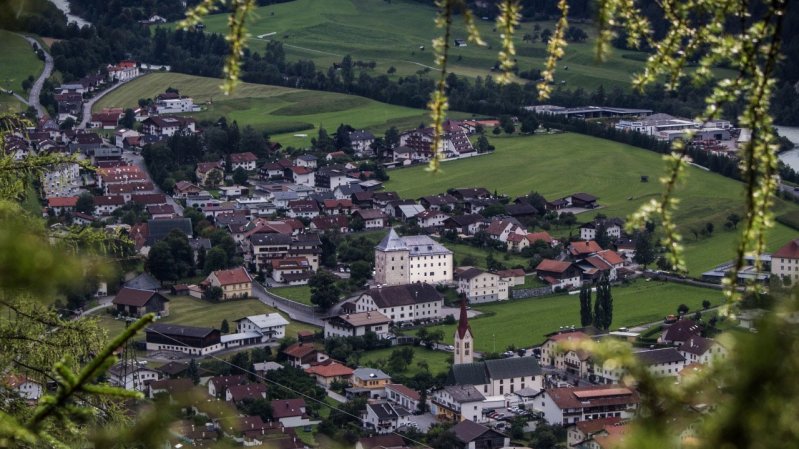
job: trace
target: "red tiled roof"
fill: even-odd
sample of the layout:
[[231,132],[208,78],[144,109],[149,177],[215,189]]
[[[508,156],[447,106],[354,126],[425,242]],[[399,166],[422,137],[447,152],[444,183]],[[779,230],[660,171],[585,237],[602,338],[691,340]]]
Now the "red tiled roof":
[[244,152],[242,153],[234,153],[230,155],[230,159],[232,164],[240,163],[253,162],[257,160],[257,156],[256,156],[251,152]]
[[304,371],[310,375],[318,375],[326,378],[330,377],[351,376],[353,372],[353,370],[345,365],[334,361],[330,363],[311,366]]
[[77,203],[78,197],[76,196],[72,196],[68,197],[51,197],[47,198],[49,207],[75,207]]
[[799,259],[799,239],[794,239],[782,247],[773,254],[772,257],[791,259]]
[[548,339],[556,342],[567,341],[579,341],[590,338],[588,335],[583,332],[579,331],[573,332],[567,332],[561,333],[548,337]]
[[634,404],[639,402],[639,397],[637,392],[631,389],[617,385],[595,385],[597,386],[579,387],[571,387],[550,389],[546,392],[560,409],[580,409],[584,407],[595,407],[628,404]]
[[97,206],[120,206],[124,205],[124,197],[117,195],[109,195],[105,196],[94,196],[94,204]]
[[603,250],[595,241],[591,240],[589,241],[579,241],[570,243],[569,250],[572,255],[584,255],[598,252]]
[[300,175],[304,175],[315,172],[314,171],[314,170],[310,168],[301,166],[294,166],[290,168],[292,170],[294,174]]
[[248,283],[252,282],[252,279],[248,272],[242,267],[232,268],[233,269],[213,271],[213,273],[219,281],[221,285]]
[[307,344],[300,342],[292,345],[283,350],[283,353],[291,357],[296,358],[302,358],[318,350],[311,344]]
[[512,277],[516,277],[525,276],[525,271],[522,269],[509,269],[505,270],[497,271],[496,274],[503,278]]
[[612,417],[610,418],[596,419],[585,421],[581,421],[576,424],[577,429],[584,433],[584,434],[589,435],[602,430],[605,426],[617,424],[617,423],[621,422],[621,418],[617,417]]
[[[126,305],[138,307],[141,307],[145,305],[155,296],[161,296],[160,294],[154,291],[129,288],[124,286],[117,294],[112,301],[113,304]],[[168,299],[162,297],[166,302]]]
[[201,173],[207,173],[213,169],[221,169],[221,163],[219,162],[206,162],[202,163],[198,163],[197,166],[197,171]]
[[528,233],[527,238],[531,243],[533,243],[539,240],[543,241],[549,244],[551,244],[553,240],[552,236],[545,231],[541,231],[543,232]]
[[304,399],[288,399],[286,400],[276,400],[272,401],[272,414],[273,418],[278,419],[286,417],[302,416],[305,413],[300,409],[305,408],[306,405]]
[[549,272],[562,273],[571,267],[572,263],[571,262],[551,260],[552,259],[543,259],[536,268],[537,271],[545,271]]
[[420,400],[420,393],[404,385],[400,384],[390,384],[386,386],[386,389],[390,389],[395,391],[398,393],[408,397],[413,400],[416,401]]
[[612,250],[604,250],[599,252],[598,251],[598,255],[602,257],[604,260],[612,265],[616,265],[623,264],[624,260],[619,254]]

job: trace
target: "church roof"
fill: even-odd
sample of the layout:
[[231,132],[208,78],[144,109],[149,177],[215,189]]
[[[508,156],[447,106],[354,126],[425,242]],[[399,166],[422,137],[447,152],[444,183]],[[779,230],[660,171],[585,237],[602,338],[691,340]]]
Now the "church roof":
[[459,322],[457,330],[457,334],[458,338],[463,339],[467,333],[472,334],[470,327],[468,323],[468,315],[466,307],[466,300],[464,297],[461,301]]

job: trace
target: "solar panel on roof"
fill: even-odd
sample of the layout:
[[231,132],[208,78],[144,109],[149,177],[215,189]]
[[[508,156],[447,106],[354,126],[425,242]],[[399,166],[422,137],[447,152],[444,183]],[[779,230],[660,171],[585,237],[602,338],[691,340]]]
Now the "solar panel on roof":
[[629,395],[633,393],[627,388],[613,388],[609,389],[592,390],[584,391],[576,391],[572,393],[579,399],[588,399],[600,397],[610,396]]

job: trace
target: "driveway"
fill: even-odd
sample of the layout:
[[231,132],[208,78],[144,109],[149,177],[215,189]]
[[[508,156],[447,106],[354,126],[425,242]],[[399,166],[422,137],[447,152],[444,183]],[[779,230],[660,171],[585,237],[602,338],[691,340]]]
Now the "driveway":
[[[164,193],[158,185],[154,183],[151,176],[141,155],[137,153],[131,152],[132,153],[127,153],[125,157],[130,160],[131,163],[139,167],[142,172],[146,174],[149,180],[153,183],[155,193]],[[179,203],[170,195],[166,194],[167,205],[168,204],[172,205],[175,211],[178,215],[183,216],[184,207]]]
[[51,56],[39,42],[32,38],[20,34],[20,36],[27,40],[30,44],[35,44],[42,49],[45,57],[45,65],[43,71],[35,82],[30,91],[28,100],[26,103],[35,108],[39,117],[46,115],[46,110],[39,101],[40,96],[44,81],[52,75],[53,67],[53,60]]
[[97,93],[95,96],[85,101],[83,105],[82,119],[80,123],[77,127],[80,128],[86,128],[88,123],[91,118],[91,112],[92,108],[96,101],[100,99],[108,93],[116,89],[130,81],[139,78],[135,77],[123,82],[119,82],[110,87],[109,88]]

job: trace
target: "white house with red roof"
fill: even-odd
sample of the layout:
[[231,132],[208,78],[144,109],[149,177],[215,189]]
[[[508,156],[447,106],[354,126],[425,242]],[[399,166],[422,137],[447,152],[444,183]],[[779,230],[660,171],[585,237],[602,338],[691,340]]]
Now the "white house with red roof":
[[0,387],[5,387],[10,389],[17,393],[23,399],[31,401],[37,401],[42,395],[44,391],[42,384],[39,383],[23,375],[13,374],[6,374],[0,381]]
[[69,196],[67,197],[51,197],[47,198],[48,204],[48,208],[54,213],[58,215],[65,212],[72,212],[77,204],[78,196]]
[[306,414],[306,405],[304,399],[287,399],[283,400],[275,400],[271,401],[272,411],[272,417],[286,427],[291,428],[304,426],[313,424]]
[[305,369],[305,373],[315,378],[317,383],[324,388],[330,388],[332,383],[337,382],[341,382],[348,383],[350,380],[354,371],[353,369],[343,364],[329,358],[328,360],[319,364],[312,365]]
[[545,282],[550,285],[553,291],[557,289],[567,289],[580,287],[582,283],[582,278],[580,270],[573,262],[544,259],[536,268],[536,272],[538,277]]
[[213,286],[222,288],[223,292],[223,300],[231,299],[248,298],[252,296],[252,285],[253,281],[250,275],[243,266],[231,269],[214,271],[202,282],[208,286]]
[[386,392],[386,400],[390,402],[398,405],[412,412],[418,410],[421,399],[419,392],[401,384],[389,384],[385,386]]
[[231,170],[236,170],[237,168],[241,168],[247,171],[254,171],[256,167],[257,156],[251,152],[245,152],[241,153],[236,153],[230,154]]
[[544,418],[550,425],[567,425],[589,420],[615,417],[625,419],[634,417],[640,402],[639,394],[633,389],[619,385],[600,385],[596,386],[557,388],[546,390],[542,395],[540,410],[544,413]]
[[122,82],[127,81],[136,77],[139,76],[139,67],[135,61],[128,60],[124,60],[115,65],[108,65],[107,70],[110,82],[116,80]]
[[771,273],[782,278],[789,278],[793,284],[799,279],[799,237],[787,243],[771,255]]

